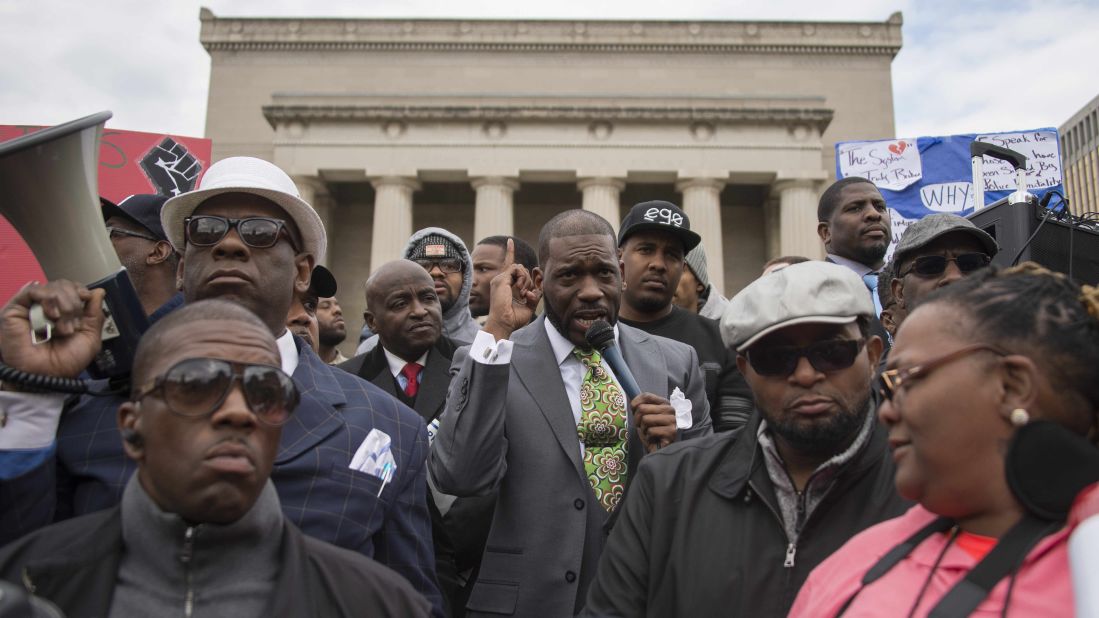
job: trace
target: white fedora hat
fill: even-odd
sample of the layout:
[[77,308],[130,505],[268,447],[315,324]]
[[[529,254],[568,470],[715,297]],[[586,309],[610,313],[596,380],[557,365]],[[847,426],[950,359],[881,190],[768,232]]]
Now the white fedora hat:
[[161,212],[161,221],[168,240],[180,253],[184,252],[184,222],[200,204],[214,196],[226,193],[249,193],[268,199],[283,209],[301,233],[303,244],[302,250],[313,255],[318,263],[324,260],[327,246],[326,233],[321,220],[311,205],[301,199],[299,191],[290,177],[278,167],[267,161],[252,157],[230,157],[213,164],[203,176],[197,189],[171,198],[165,203]]

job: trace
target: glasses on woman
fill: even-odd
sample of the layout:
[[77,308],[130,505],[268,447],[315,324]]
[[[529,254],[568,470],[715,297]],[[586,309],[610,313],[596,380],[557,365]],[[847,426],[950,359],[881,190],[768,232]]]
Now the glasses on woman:
[[989,265],[991,259],[987,254],[974,252],[962,254],[950,258],[940,255],[934,255],[922,256],[915,259],[911,267],[899,275],[903,277],[911,273],[921,276],[939,276],[946,270],[948,263],[954,262],[961,273],[968,274]]
[[975,344],[960,348],[949,353],[918,365],[902,369],[895,369],[883,371],[879,381],[879,392],[883,400],[892,402],[903,387],[907,387],[914,381],[925,378],[935,369],[942,367],[953,361],[976,352],[983,351],[991,352],[1000,356],[1006,356],[1007,353],[994,346],[983,344]]
[[131,400],[137,401],[158,392],[169,410],[178,415],[189,417],[204,417],[219,409],[227,398],[235,382],[240,381],[247,405],[262,423],[276,426],[284,424],[299,402],[299,394],[291,378],[278,367],[255,364],[240,364],[221,359],[209,358],[193,358],[181,361],[156,378],[152,386],[134,395]]
[[266,217],[252,217],[237,219],[210,215],[190,216],[185,221],[186,241],[195,246],[213,246],[222,240],[230,230],[235,228],[242,241],[247,245],[254,248],[272,248],[284,232],[293,249],[298,250],[286,227],[286,223],[278,219]]
[[805,357],[816,370],[826,373],[838,371],[852,366],[866,340],[860,338],[855,340],[844,339],[821,341],[803,347],[793,346],[769,346],[749,349],[745,354],[749,363],[757,374],[765,376],[782,377],[791,375],[796,369],[800,358]]

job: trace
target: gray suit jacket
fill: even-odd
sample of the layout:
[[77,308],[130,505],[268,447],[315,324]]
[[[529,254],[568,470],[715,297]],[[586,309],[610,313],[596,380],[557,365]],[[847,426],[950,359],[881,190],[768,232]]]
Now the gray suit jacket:
[[[603,547],[608,514],[596,502],[582,463],[576,425],[542,318],[515,332],[510,339],[514,344],[510,365],[487,365],[472,361],[464,347],[455,355],[450,390],[428,466],[440,491],[460,496],[484,494],[498,488],[498,499],[478,581],[467,605],[468,615],[571,616],[581,608]],[[619,347],[641,389],[667,398],[677,386],[692,403],[693,426],[679,432],[679,440],[712,433],[707,400],[694,348],[619,323]],[[629,474],[634,473],[644,451],[630,417]]]

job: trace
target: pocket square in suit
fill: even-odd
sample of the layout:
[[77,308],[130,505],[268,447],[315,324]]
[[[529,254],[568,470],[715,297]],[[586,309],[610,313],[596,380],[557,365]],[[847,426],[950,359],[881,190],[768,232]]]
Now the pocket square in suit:
[[384,432],[374,428],[368,434],[356,451],[349,464],[349,468],[381,478],[386,482],[396,471],[396,465],[391,449],[392,442],[390,436]]
[[675,387],[669,398],[669,402],[675,411],[677,429],[689,429],[693,424],[693,419],[692,415],[693,405],[691,400],[687,399],[679,387]]

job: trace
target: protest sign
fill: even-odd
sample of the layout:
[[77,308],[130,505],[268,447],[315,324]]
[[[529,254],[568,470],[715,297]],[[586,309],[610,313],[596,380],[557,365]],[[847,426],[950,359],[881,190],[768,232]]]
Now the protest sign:
[[[971,161],[968,148],[974,140],[987,142],[1020,152],[1027,157],[1026,179],[1027,190],[1040,198],[1049,190],[1062,190],[1062,168],[1057,131],[1053,127],[1022,131],[850,142],[837,142],[836,147],[836,178],[855,176],[867,178],[877,186],[890,209],[893,231],[893,248],[909,225],[927,214],[942,212],[966,216],[975,209]],[[987,156],[983,160],[983,183],[986,205],[1007,196],[1015,190],[1015,174],[1010,164]]]

